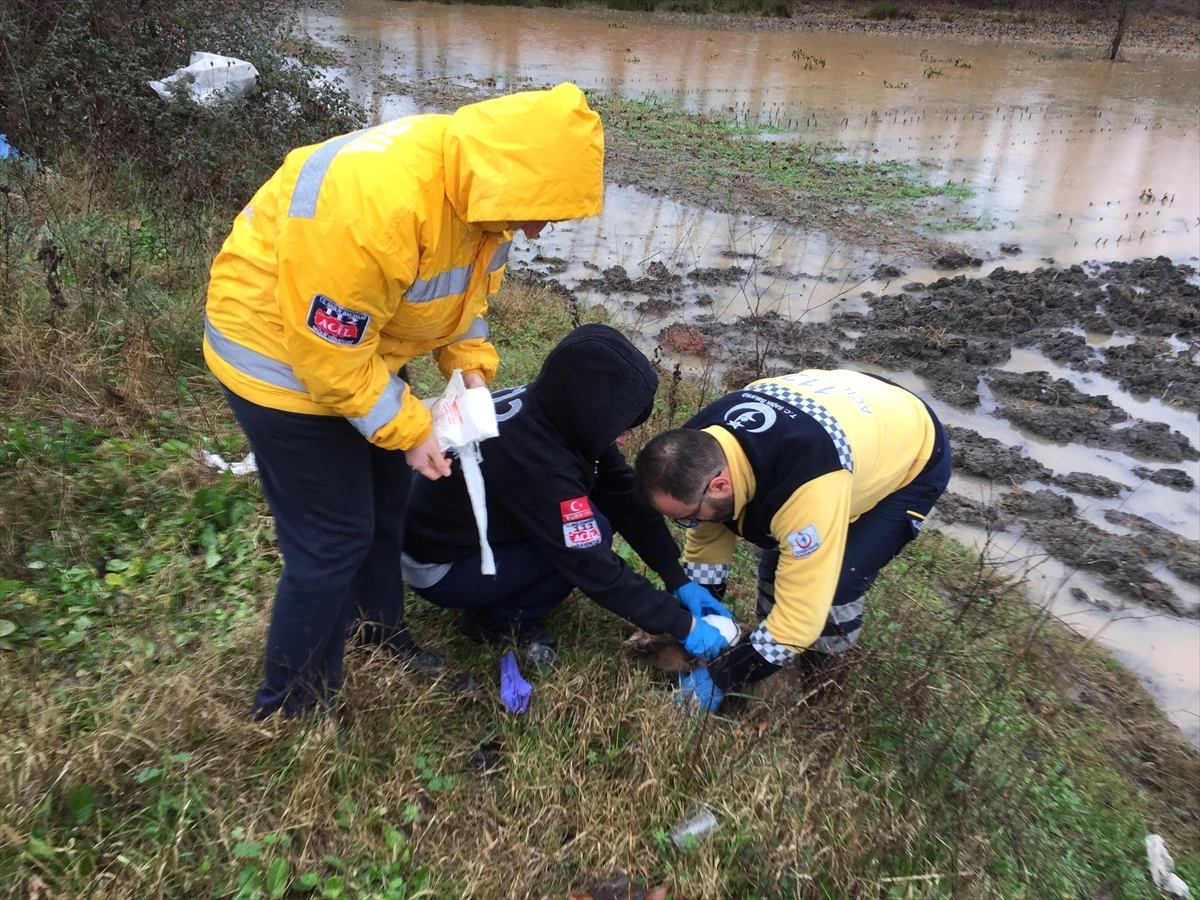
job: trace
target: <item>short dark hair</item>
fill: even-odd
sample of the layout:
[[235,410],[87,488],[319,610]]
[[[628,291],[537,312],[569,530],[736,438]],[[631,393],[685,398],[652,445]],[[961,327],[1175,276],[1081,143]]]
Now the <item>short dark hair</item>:
[[708,482],[725,467],[726,461],[721,445],[715,438],[705,432],[693,429],[681,428],[666,431],[651,439],[638,454],[635,467],[639,489],[646,498],[654,494],[664,494],[681,502],[694,502],[702,496]]

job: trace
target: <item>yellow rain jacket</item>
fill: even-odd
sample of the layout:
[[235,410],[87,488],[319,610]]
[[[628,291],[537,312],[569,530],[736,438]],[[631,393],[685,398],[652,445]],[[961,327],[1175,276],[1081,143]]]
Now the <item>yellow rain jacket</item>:
[[230,391],[256,404],[285,411],[346,417],[367,439],[386,449],[412,449],[430,436],[430,415],[396,372],[415,355],[434,350],[440,370],[448,376],[456,367],[491,379],[499,363],[485,323],[488,299],[500,285],[514,222],[573,219],[598,214],[602,203],[603,134],[600,120],[576,85],[562,84],[551,90],[519,93],[462,107],[451,115],[432,114],[409,117],[295,150],[240,214],[212,267],[206,307],[204,354],[210,369]]

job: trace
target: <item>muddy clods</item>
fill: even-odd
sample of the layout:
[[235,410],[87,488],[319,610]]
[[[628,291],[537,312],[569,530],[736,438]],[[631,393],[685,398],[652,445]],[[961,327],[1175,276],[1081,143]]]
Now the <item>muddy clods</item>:
[[942,270],[951,270],[964,268],[972,266],[982,266],[982,258],[974,257],[960,250],[952,250],[938,256],[932,263],[932,268]]
[[1148,481],[1182,491],[1189,492],[1195,489],[1196,484],[1193,478],[1182,470],[1171,468],[1166,468],[1155,470],[1140,466],[1133,469],[1133,474]]
[[604,270],[599,278],[581,280],[578,285],[579,289],[594,290],[607,296],[634,293],[639,293],[654,297],[670,296],[678,297],[682,290],[683,280],[681,276],[671,273],[662,262],[651,262],[645,275],[636,279],[631,279],[624,267],[617,265]]
[[1122,491],[1130,488],[1103,476],[1081,472],[1072,472],[1065,475],[1055,475],[1052,482],[1068,491],[1103,499],[1110,499],[1119,496]]
[[657,338],[659,343],[665,350],[677,354],[695,356],[705,356],[707,348],[707,343],[703,334],[696,328],[677,323],[669,326],[660,332]]
[[1029,480],[1047,481],[1051,476],[1051,471],[1041,463],[1027,457],[1020,448],[1006,445],[995,439],[983,437],[973,430],[954,426],[945,426],[952,446],[952,464],[954,471],[1000,482],[1007,481],[1012,484],[1019,484]]

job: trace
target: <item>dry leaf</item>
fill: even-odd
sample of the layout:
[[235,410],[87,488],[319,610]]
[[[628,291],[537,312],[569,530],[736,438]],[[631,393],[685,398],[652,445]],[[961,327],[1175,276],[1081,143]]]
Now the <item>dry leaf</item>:
[[667,896],[667,888],[665,886],[654,889],[646,895],[645,900],[666,900]]
[[769,727],[769,720],[763,720],[759,722],[757,729],[758,737],[761,739],[767,731]]
[[572,893],[568,894],[567,900],[592,900],[592,894],[588,891],[583,893]]

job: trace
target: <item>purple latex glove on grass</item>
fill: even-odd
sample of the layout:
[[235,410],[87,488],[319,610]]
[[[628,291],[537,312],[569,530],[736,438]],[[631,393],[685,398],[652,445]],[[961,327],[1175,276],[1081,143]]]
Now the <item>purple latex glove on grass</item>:
[[532,685],[524,679],[520,673],[516,659],[513,652],[509,651],[499,661],[500,675],[500,697],[505,707],[510,713],[519,714],[523,713],[527,710],[532,692]]

